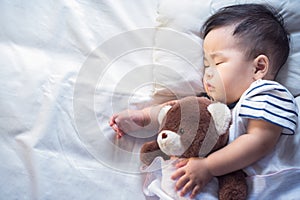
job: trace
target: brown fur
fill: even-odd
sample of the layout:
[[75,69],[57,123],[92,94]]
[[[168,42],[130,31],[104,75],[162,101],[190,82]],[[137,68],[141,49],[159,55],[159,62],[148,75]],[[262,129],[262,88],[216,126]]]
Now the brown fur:
[[[187,97],[177,101],[179,102],[171,107],[163,121],[160,131],[165,130],[169,130],[181,135],[181,141],[186,150],[181,156],[182,158],[198,157],[199,152],[206,134],[208,133],[209,126],[213,125],[212,131],[216,131],[212,118],[206,107],[212,103],[209,99],[202,97]],[[219,200],[235,200],[237,199],[242,200],[247,198],[247,186],[244,174],[242,170],[218,177],[219,183]],[[147,165],[151,164],[155,157],[161,156],[165,159],[169,159],[169,155],[167,155],[160,150],[156,140],[143,144],[141,151],[141,161]],[[228,136],[228,129],[225,134],[221,136],[211,152],[210,153],[225,146],[227,144]]]

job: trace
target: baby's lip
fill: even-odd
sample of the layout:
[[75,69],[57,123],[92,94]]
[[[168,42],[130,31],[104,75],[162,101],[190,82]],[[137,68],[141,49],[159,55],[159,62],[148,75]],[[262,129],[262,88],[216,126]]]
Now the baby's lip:
[[210,83],[206,83],[207,87],[213,87]]
[[214,86],[207,82],[206,81],[205,85],[207,89],[213,89],[214,87]]

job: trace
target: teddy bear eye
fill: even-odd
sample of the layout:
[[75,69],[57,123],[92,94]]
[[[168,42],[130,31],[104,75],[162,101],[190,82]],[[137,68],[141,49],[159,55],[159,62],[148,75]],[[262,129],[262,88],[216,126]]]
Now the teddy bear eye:
[[185,132],[183,128],[180,128],[179,131],[180,134],[184,134],[184,132]]

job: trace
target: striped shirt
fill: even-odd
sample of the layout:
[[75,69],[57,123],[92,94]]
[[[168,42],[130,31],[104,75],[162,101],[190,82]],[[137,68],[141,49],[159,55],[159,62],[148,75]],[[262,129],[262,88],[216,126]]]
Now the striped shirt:
[[296,102],[294,98],[286,88],[278,83],[273,81],[259,80],[251,84],[251,85],[245,92],[232,110],[232,124],[230,127],[229,142],[233,141],[238,137],[246,133],[249,119],[261,119],[277,125],[283,127],[282,136],[279,140],[274,150],[267,156],[243,170],[249,175],[257,175],[270,174],[297,166],[300,166],[300,151],[298,154],[298,148],[300,144],[300,137],[296,132],[295,133],[298,119],[298,110]]
[[239,111],[239,116],[245,118],[257,119],[261,119],[272,123],[282,127],[283,129],[283,134],[294,134],[296,128],[298,113],[295,101],[291,93],[283,86],[278,83],[273,81],[259,80],[250,86],[250,87],[245,93],[241,107]]

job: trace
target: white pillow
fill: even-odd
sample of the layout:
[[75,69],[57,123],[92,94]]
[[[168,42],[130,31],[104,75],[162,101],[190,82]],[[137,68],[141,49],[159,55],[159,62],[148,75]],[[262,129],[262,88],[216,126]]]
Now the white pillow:
[[[202,53],[202,41],[200,37],[200,29],[205,20],[212,14],[222,7],[235,4],[244,3],[266,3],[276,8],[283,15],[288,32],[291,34],[291,51],[287,62],[280,71],[276,80],[286,86],[295,97],[300,94],[300,13],[300,1],[296,0],[209,0],[205,1],[197,0],[178,1],[172,0],[161,0],[158,7],[157,26],[158,30],[155,37],[156,47],[161,48],[175,50],[175,55],[165,50],[154,50],[153,57],[156,67],[154,68],[155,86],[155,96],[166,96],[170,97],[192,95],[203,91],[202,78],[203,74]],[[181,34],[181,39],[176,38],[175,34],[161,34],[163,29],[175,32],[176,30],[178,35]],[[195,42],[196,45],[185,45],[184,42],[189,40]],[[187,54],[190,54],[186,60]],[[174,48],[179,41],[179,44]],[[180,56],[184,52],[186,53]]]
[[[155,86],[155,98],[161,97],[162,99],[175,97],[179,98],[182,96],[194,95],[203,91],[202,78],[203,73],[202,42],[201,38],[199,36],[200,29],[205,19],[209,14],[209,10],[210,4],[205,1],[187,1],[161,0],[158,9],[157,24],[158,30],[155,39],[155,45],[161,50],[154,50],[153,55],[154,62],[157,66],[154,68]],[[167,52],[165,49],[171,50]]]

